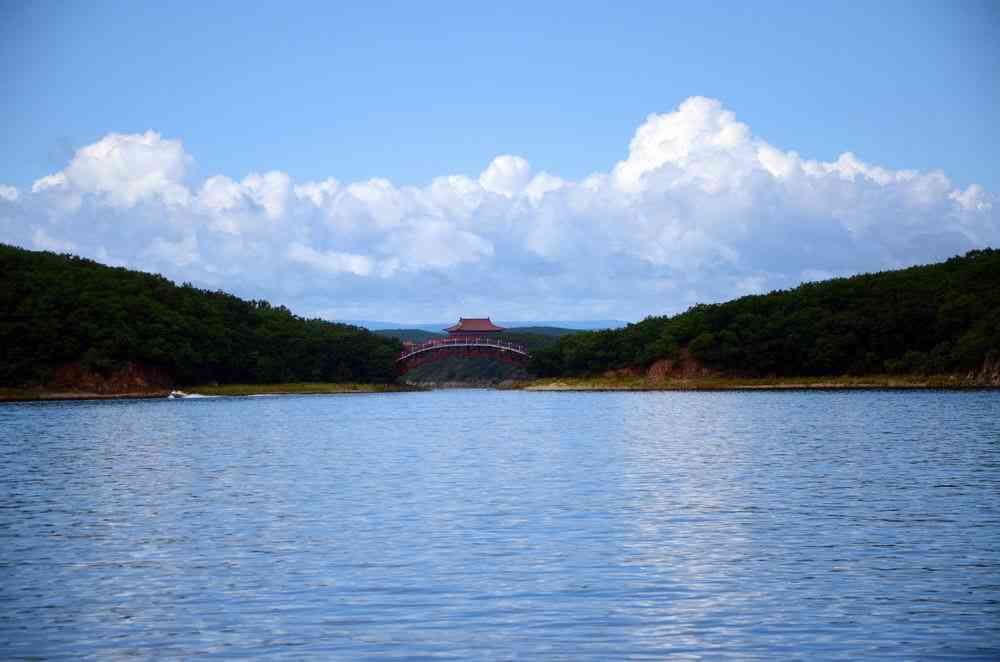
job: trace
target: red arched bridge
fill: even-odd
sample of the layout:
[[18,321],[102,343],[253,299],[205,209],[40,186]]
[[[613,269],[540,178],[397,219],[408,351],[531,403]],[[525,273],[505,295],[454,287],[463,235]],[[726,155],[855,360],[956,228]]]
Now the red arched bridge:
[[450,356],[460,356],[469,357],[484,356],[515,364],[526,364],[531,356],[525,346],[494,336],[479,336],[463,335],[430,340],[419,344],[404,343],[404,349],[397,360],[403,373],[420,365]]

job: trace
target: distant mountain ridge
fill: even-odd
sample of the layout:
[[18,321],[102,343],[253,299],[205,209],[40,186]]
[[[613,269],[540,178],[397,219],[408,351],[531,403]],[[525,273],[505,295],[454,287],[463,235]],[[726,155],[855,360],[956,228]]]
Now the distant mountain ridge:
[[[628,322],[617,320],[537,321],[493,321],[497,324],[510,329],[530,327],[534,329],[540,327],[560,329],[583,330],[593,330],[616,329],[626,327]],[[419,324],[364,320],[332,320],[341,323],[361,327],[371,331],[405,329],[419,330],[440,333],[446,328],[453,325],[457,320],[439,323]]]
[[[538,345],[540,341],[542,346],[547,346],[556,339],[563,336],[583,332],[582,330],[557,327],[507,327],[502,336],[529,345]],[[395,338],[401,341],[416,342],[423,342],[437,338],[443,338],[448,335],[444,332],[435,332],[413,328],[403,329],[380,329],[371,332],[381,336]]]

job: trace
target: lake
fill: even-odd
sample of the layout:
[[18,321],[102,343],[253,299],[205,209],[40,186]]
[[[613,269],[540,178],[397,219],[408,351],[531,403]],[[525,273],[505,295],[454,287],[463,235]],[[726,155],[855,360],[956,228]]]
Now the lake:
[[213,655],[237,657],[567,659],[921,658],[994,659],[1000,654],[1000,391],[940,391],[581,393],[448,390],[398,394],[0,404],[0,658],[102,658]]

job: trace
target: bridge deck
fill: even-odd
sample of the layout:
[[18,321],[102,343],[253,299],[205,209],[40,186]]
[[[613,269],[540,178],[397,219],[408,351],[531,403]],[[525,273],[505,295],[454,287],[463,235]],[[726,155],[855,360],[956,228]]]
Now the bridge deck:
[[526,348],[522,345],[497,338],[481,337],[455,337],[430,340],[420,344],[407,347],[400,355],[397,361],[402,361],[419,354],[432,351],[457,348],[489,348],[514,353],[527,357],[531,356]]

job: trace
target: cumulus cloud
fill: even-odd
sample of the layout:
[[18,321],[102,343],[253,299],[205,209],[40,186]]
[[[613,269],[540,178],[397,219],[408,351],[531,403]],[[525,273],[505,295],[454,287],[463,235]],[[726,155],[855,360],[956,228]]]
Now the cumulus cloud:
[[483,189],[509,197],[513,196],[521,192],[529,182],[530,178],[531,167],[526,160],[517,156],[503,155],[495,158],[487,168],[480,176],[478,180]]
[[624,191],[638,192],[659,184],[666,184],[674,189],[694,185],[709,193],[722,191],[726,188],[739,186],[754,169],[754,146],[747,126],[735,120],[734,113],[723,108],[719,101],[702,97],[693,97],[684,101],[676,112],[661,115],[651,114],[636,132],[630,144],[628,159],[617,164],[613,172],[615,184]]
[[191,196],[182,181],[192,160],[185,152],[179,140],[165,140],[157,133],[148,130],[145,134],[109,134],[99,141],[78,150],[67,168],[60,172],[40,179],[33,184],[33,192],[55,189],[70,190],[82,194],[91,194],[99,197],[108,205],[125,208],[134,207],[140,200],[156,198],[168,206],[188,204]]
[[50,190],[66,189],[68,184],[66,175],[61,172],[40,178],[33,183],[32,190],[33,193],[38,193]]
[[346,273],[361,276],[371,276],[375,269],[374,260],[367,256],[336,252],[335,251],[321,252],[299,243],[293,243],[288,247],[287,256],[289,260],[313,267],[334,274]]
[[77,253],[259,298],[270,298],[304,314],[408,320],[446,319],[474,311],[504,318],[638,317],[679,311],[694,303],[793,286],[804,280],[932,261],[978,247],[1000,244],[1000,227],[992,193],[975,184],[960,188],[940,171],[893,170],[868,162],[849,150],[827,163],[767,143],[717,100],[693,96],[671,112],[649,115],[634,133],[625,159],[576,182],[534,170],[524,157],[499,155],[479,173],[442,175],[421,186],[399,186],[380,178],[357,182],[294,180],[283,172],[250,173],[237,180],[221,173],[196,182],[189,179],[193,158],[178,139],[166,139],[152,131],[137,135],[111,134],[79,150],[65,168],[35,181],[30,192],[0,186],[0,240],[25,246]]

